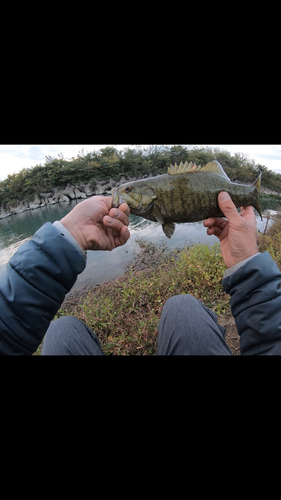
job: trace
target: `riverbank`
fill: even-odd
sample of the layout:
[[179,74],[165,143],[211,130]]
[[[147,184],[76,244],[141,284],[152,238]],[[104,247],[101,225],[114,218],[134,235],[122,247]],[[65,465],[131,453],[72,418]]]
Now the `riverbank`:
[[118,182],[110,178],[109,181],[100,181],[96,180],[90,183],[86,184],[73,185],[69,184],[63,189],[54,188],[48,192],[41,192],[39,196],[37,193],[32,201],[21,201],[15,206],[10,206],[5,210],[2,206],[0,212],[0,219],[3,219],[29,210],[33,210],[58,203],[66,203],[76,199],[85,199],[94,195],[106,195],[110,194],[113,187],[117,187],[125,182],[134,181],[142,178],[153,177],[152,173],[147,174],[149,175],[136,177],[128,177],[121,176]]
[[[234,355],[240,354],[240,343],[234,319],[231,314],[230,297],[222,288],[222,278],[225,266],[218,243],[211,247],[201,244],[179,250],[171,250],[140,241],[141,250],[123,276],[94,287],[83,293],[72,296],[64,302],[57,314],[56,318],[68,315],[73,315],[83,321],[97,334],[105,354],[110,355],[155,355],[157,351],[158,325],[163,306],[169,297],[179,294],[191,294],[201,301],[218,315],[218,323],[226,328],[226,341]],[[259,234],[258,245],[261,252],[268,251],[281,271],[281,217],[269,229],[266,235]],[[41,345],[35,353],[40,354]]]
[[[140,175],[137,177],[121,176],[117,182],[111,178],[108,180],[100,181],[96,180],[90,183],[75,185],[67,184],[65,189],[54,188],[48,192],[41,192],[39,196],[37,193],[32,201],[21,201],[15,206],[9,206],[9,208],[5,210],[2,205],[0,212],[0,219],[4,219],[10,216],[30,210],[33,210],[58,203],[64,204],[76,199],[84,199],[96,195],[110,195],[112,187],[117,187],[126,182],[133,181],[154,176],[151,172],[147,175]],[[261,187],[261,196],[267,199],[272,198],[281,199],[281,195],[279,193],[265,187]]]
[[[179,294],[191,294],[217,313],[221,322],[227,329],[226,339],[235,355],[239,352],[239,343],[238,336],[230,310],[229,297],[221,287],[222,277],[225,267],[218,243],[212,247],[205,245],[196,245],[192,247],[173,251],[140,241],[141,251],[137,256],[124,275],[116,279],[97,286],[81,294],[72,296],[64,302],[57,314],[56,318],[67,315],[73,315],[86,323],[98,336],[104,353],[108,355],[155,355],[157,351],[158,325],[163,306],[169,297]],[[41,354],[39,348],[36,354]]]

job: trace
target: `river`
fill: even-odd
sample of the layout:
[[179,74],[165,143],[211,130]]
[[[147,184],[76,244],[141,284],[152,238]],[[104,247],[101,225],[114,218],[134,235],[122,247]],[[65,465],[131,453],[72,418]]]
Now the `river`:
[[[175,232],[171,239],[166,238],[160,225],[130,214],[130,228],[131,237],[127,244],[110,252],[106,251],[87,252],[87,264],[84,272],[79,275],[73,290],[80,290],[87,286],[92,286],[123,274],[126,265],[140,250],[138,243],[139,238],[158,245],[163,245],[171,249],[197,243],[207,243],[211,245],[217,240],[216,236],[208,236],[202,222],[177,224]],[[7,262],[20,245],[24,241],[32,236],[38,228],[46,222],[53,222],[62,218],[78,203],[83,200],[72,200],[71,202],[60,203],[33,210],[28,211],[0,220],[0,274],[4,271]],[[281,202],[277,200],[262,200],[262,211],[269,209],[275,210]],[[265,223],[257,215],[257,224],[260,231],[264,231]]]

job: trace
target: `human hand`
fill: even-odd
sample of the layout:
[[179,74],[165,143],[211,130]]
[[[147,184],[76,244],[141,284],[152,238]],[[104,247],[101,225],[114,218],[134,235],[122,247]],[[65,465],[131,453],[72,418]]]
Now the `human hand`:
[[130,212],[128,205],[125,203],[121,204],[119,208],[112,208],[112,196],[105,197],[101,196],[95,196],[78,204],[60,221],[76,240],[83,250],[111,250],[126,243],[130,236],[128,228],[129,220],[128,216]]
[[228,220],[217,217],[213,217],[209,218],[204,221],[204,226],[208,228],[207,231],[208,235],[214,235],[218,237],[220,241],[222,255],[226,265],[228,268],[236,264],[249,257],[258,253],[256,220],[253,207],[250,206],[242,207],[240,215],[230,197],[225,191],[218,194],[218,203],[221,210]]

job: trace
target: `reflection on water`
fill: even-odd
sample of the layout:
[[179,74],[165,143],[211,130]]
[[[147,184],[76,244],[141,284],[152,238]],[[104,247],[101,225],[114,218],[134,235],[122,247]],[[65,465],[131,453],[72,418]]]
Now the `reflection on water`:
[[[208,236],[202,222],[176,224],[174,235],[169,240],[164,234],[160,224],[143,219],[130,214],[130,228],[131,237],[125,246],[118,248],[111,252],[98,251],[94,252],[87,251],[87,264],[85,270],[77,279],[75,290],[85,286],[103,282],[122,274],[126,264],[132,259],[139,248],[137,241],[140,238],[158,245],[164,245],[170,249],[200,243],[212,245],[218,239],[214,236]],[[62,218],[78,203],[83,200],[74,200],[69,202],[47,206],[40,209],[25,212],[0,220],[0,274],[4,271],[7,262],[20,245],[29,238],[46,222],[53,222]],[[270,208],[275,210],[280,202],[272,203],[276,200],[266,200],[262,207],[263,211]],[[257,225],[259,230],[263,232],[266,220],[262,221],[257,215]]]
[[36,231],[39,228],[46,222],[53,222],[65,216],[80,200],[73,200],[72,202],[61,204],[56,204],[33,210],[26,211],[0,220],[0,249],[7,248],[10,244],[15,243],[33,235]]

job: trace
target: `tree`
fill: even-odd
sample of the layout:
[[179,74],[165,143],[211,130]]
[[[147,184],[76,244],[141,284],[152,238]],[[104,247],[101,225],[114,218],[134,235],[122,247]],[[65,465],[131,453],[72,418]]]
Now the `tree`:
[[263,165],[257,164],[246,156],[240,153],[232,155],[228,152],[219,148],[203,147],[196,147],[190,148],[185,145],[174,145],[170,147],[166,145],[153,145],[145,148],[138,147],[140,146],[125,148],[122,152],[111,146],[104,147],[99,151],[93,151],[86,154],[82,148],[77,157],[66,160],[61,153],[56,158],[46,155],[45,166],[40,164],[22,170],[16,174],[11,174],[4,180],[0,182],[0,204],[5,206],[22,201],[34,199],[34,195],[43,191],[49,191],[55,188],[64,189],[68,183],[78,185],[83,182],[87,182],[112,178],[119,181],[120,174],[135,177],[147,175],[151,172],[155,175],[167,172],[167,167],[171,164],[190,161],[203,165],[214,159],[218,160],[231,180],[246,183],[255,182],[259,172],[263,173],[261,185],[275,191],[281,192],[281,175],[269,170]]
[[45,164],[51,163],[55,158],[54,158],[50,155],[45,155]]

